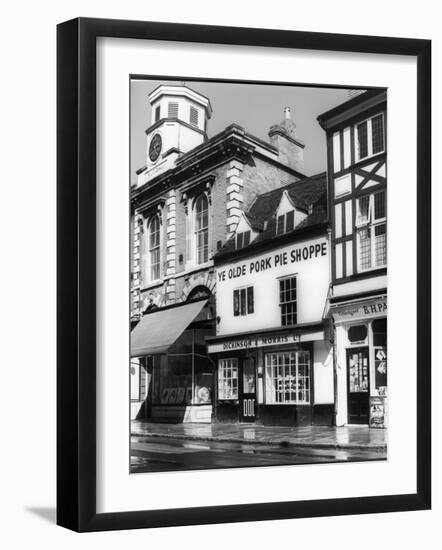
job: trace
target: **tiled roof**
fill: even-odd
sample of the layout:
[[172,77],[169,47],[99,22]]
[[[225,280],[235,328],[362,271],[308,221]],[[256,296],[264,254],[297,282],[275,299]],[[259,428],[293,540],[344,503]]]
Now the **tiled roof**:
[[[285,186],[257,196],[250,208],[245,214],[252,228],[260,232],[257,236],[244,250],[270,240],[281,237],[276,235],[276,224],[275,213],[280,202],[282,194],[286,190],[294,204],[297,208],[307,211],[312,210],[307,216],[292,232],[294,236],[300,230],[326,223],[327,219],[327,200],[326,171],[319,174],[300,180]],[[235,249],[234,236],[216,253],[215,258],[219,258]]]

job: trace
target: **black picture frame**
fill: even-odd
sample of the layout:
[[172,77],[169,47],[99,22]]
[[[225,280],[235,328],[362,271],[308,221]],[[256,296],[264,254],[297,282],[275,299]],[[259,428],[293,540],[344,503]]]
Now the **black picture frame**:
[[[149,22],[80,18],[58,24],[57,33],[58,57],[57,62],[57,145],[58,214],[57,313],[58,319],[57,350],[57,524],[78,532],[249,521],[417,510],[429,509],[431,505],[431,293],[430,286],[431,266],[431,40],[349,35]],[[97,245],[93,237],[96,233],[96,41],[97,37],[108,37],[302,49],[414,56],[417,60],[417,228],[417,450],[416,493],[367,497],[217,506],[193,508],[107,513],[96,513],[96,261]]]

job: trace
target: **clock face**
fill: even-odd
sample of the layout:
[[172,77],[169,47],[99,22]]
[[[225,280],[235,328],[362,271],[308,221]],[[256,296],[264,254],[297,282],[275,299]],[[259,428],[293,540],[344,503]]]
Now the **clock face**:
[[152,138],[150,143],[149,150],[149,157],[152,162],[155,162],[158,158],[160,154],[162,146],[162,139],[160,134],[155,134]]

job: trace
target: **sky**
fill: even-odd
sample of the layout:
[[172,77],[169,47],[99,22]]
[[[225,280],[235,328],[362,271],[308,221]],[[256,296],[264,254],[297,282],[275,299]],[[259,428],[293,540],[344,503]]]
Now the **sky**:
[[[296,137],[305,143],[304,156],[305,172],[308,176],[326,170],[326,150],[325,133],[316,120],[317,116],[349,99],[348,89],[304,87],[292,85],[275,85],[187,81],[186,85],[209,98],[213,109],[212,117],[208,122],[207,132],[209,138],[215,135],[232,123],[240,124],[248,133],[269,142],[268,133],[270,126],[283,120],[285,107],[291,107],[291,116],[297,126]],[[131,80],[131,184],[136,181],[135,171],[146,164],[146,130],[150,124],[150,107],[147,95],[160,84],[176,84],[181,85],[183,81]]]

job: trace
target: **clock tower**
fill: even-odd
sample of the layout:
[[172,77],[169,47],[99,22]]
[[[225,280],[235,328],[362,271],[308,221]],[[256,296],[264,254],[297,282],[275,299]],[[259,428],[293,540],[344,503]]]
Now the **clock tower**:
[[160,85],[148,95],[148,99],[151,106],[151,124],[146,131],[147,138],[146,161],[145,167],[138,171],[138,186],[142,185],[162,173],[174,167],[177,159],[183,154],[203,143],[207,140],[206,130],[208,121],[212,114],[212,109],[208,98],[184,85],[179,86],[173,85]]

